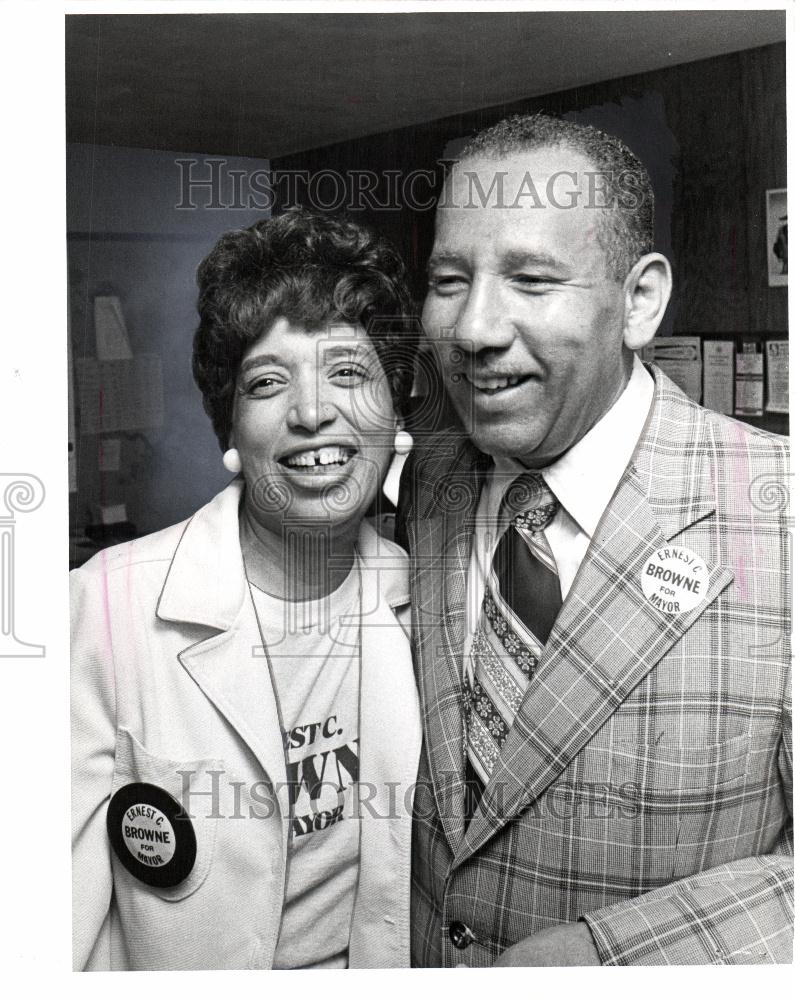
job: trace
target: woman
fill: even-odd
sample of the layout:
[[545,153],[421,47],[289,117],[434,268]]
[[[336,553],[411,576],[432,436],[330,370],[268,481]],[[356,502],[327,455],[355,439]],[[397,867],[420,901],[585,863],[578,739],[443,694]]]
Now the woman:
[[73,705],[74,927],[76,968],[110,969],[385,967],[407,965],[411,797],[420,744],[419,713],[405,628],[408,596],[406,556],[365,522],[395,452],[411,446],[399,420],[411,387],[414,342],[405,332],[410,307],[401,262],[386,244],[353,224],[297,210],[223,237],[199,268],[200,322],[194,344],[193,371],[224,454],[223,463],[237,478],[187,522],[104,552],[73,573]]

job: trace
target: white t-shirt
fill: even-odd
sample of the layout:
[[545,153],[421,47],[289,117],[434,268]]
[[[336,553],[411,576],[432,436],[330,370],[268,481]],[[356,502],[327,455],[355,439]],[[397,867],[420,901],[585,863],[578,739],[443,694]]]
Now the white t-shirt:
[[316,601],[284,602],[252,587],[256,609],[267,646],[282,718],[293,809],[285,904],[273,968],[346,968],[351,924],[359,867],[359,831],[357,788],[359,764],[359,693],[360,651],[358,614],[360,602],[358,563],[336,592]]

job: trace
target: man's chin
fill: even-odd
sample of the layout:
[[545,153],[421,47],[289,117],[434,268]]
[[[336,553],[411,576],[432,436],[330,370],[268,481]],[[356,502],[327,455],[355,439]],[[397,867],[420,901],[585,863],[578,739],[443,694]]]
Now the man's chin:
[[544,464],[542,456],[536,463],[534,457],[539,451],[543,451],[543,440],[536,440],[534,435],[519,429],[494,426],[487,428],[482,427],[474,429],[470,438],[479,450],[495,459],[514,459],[529,467]]

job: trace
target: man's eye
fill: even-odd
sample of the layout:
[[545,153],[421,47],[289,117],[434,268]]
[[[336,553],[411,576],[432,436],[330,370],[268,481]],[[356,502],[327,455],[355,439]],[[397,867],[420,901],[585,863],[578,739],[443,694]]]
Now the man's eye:
[[524,290],[539,291],[550,286],[554,283],[552,279],[544,275],[522,274],[518,274],[513,276],[514,283]]
[[466,283],[466,279],[461,275],[454,275],[437,275],[429,277],[429,288],[442,294],[447,293],[451,293],[464,287]]

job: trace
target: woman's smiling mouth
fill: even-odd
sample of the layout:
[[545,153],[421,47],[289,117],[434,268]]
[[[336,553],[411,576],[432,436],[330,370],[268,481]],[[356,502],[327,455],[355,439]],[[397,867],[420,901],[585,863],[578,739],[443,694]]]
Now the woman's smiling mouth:
[[316,471],[327,468],[331,471],[345,466],[357,450],[352,447],[331,445],[294,452],[279,459],[280,464],[294,470],[301,471]]

